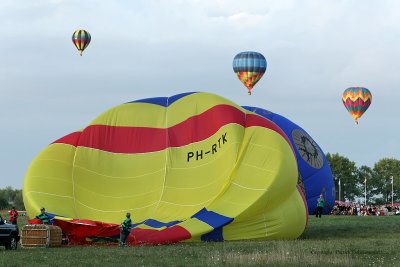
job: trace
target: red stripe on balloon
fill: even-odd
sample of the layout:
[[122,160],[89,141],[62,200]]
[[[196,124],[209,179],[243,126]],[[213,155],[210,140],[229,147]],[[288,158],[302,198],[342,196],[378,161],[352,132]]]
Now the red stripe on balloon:
[[369,99],[366,101],[360,100],[362,99],[358,99],[354,101],[350,100],[352,99],[346,99],[348,100],[344,101],[343,102],[346,107],[350,106],[355,107],[360,106],[365,107],[369,107],[371,103],[371,100]]
[[83,133],[79,131],[67,135],[53,142],[54,143],[58,143],[67,144],[75,146],[79,145],[78,144],[78,142],[80,135]]
[[184,228],[178,225],[177,225],[161,230],[146,229],[134,228],[129,236],[133,236],[134,244],[149,244],[153,245],[174,243],[185,240],[190,239],[192,236],[190,232]]
[[138,127],[126,126],[90,125],[81,132],[77,145],[74,138],[62,138],[53,143],[67,143],[71,139],[71,145],[92,148],[115,153],[144,153],[164,150],[168,147],[179,147],[204,140],[208,138],[214,134],[222,127],[229,124],[237,124],[246,128],[256,126],[266,128],[274,131],[278,133],[290,144],[289,140],[282,130],[275,124],[269,120],[254,114],[247,114],[240,110],[230,105],[217,105],[198,115],[193,116],[178,124],[167,129],[163,128]]
[[92,148],[115,153],[142,153],[159,151],[166,148],[166,129],[142,127],[126,127],[118,126],[96,125],[91,125],[84,130],[79,141],[78,146]]
[[306,197],[303,192],[300,186],[301,185],[297,185],[296,187],[298,191],[301,196],[305,207],[306,213],[306,221],[305,228],[307,227],[309,218],[309,215],[307,211],[308,211],[308,207]]

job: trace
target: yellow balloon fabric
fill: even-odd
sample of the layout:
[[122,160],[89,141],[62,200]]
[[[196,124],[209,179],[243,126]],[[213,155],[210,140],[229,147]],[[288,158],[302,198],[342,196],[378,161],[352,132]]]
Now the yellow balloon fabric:
[[176,239],[203,240],[281,239],[294,239],[301,235],[306,225],[307,218],[306,205],[297,185],[298,174],[296,160],[291,145],[282,130],[272,122],[241,107],[222,97],[207,93],[187,93],[171,97],[147,99],[131,102],[114,107],[98,117],[82,130],[65,136],[46,147],[32,162],[24,178],[23,197],[28,214],[32,219],[43,206],[51,214],[62,217],[84,219],[119,224],[127,211],[131,212],[133,223],[138,224],[134,229],[146,229],[160,231],[177,226],[187,233],[185,237]]

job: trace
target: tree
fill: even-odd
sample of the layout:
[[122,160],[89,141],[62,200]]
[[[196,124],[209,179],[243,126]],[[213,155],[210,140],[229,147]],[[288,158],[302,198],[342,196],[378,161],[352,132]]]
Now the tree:
[[374,192],[377,195],[381,195],[381,199],[382,204],[391,203],[391,197],[392,189],[391,178],[393,175],[394,189],[394,202],[400,201],[400,197],[399,193],[400,187],[400,161],[393,158],[384,158],[375,163],[373,168],[374,174],[374,178],[376,185]]
[[0,197],[0,210],[8,208],[8,201],[4,198],[1,196]]
[[13,201],[15,195],[15,191],[11,186],[7,186],[5,189],[1,189],[0,196],[4,199],[9,203]]
[[14,205],[16,209],[21,210],[25,210],[22,197],[22,190],[16,189],[11,188],[13,187],[7,186],[6,188],[2,189],[0,189],[0,209],[8,209],[12,207]]
[[25,207],[23,201],[22,190],[16,190],[16,193],[13,201],[14,203],[14,205],[17,210],[25,210]]
[[4,189],[0,189],[0,210],[3,209],[4,209],[8,208],[9,204],[8,203],[8,196],[7,196],[5,191]]
[[375,201],[376,192],[376,188],[373,170],[370,167],[363,165],[357,169],[357,185],[361,194],[360,193],[359,197],[364,198],[365,192],[365,183],[366,185],[366,202],[369,203],[372,201]]
[[359,177],[357,172],[357,168],[355,162],[351,161],[347,158],[338,154],[338,153],[333,154],[327,153],[326,157],[331,168],[334,180],[335,185],[337,189],[336,195],[336,199],[339,199],[339,179],[341,184],[342,200],[350,201],[354,201],[356,197],[361,195],[361,192],[359,184]]

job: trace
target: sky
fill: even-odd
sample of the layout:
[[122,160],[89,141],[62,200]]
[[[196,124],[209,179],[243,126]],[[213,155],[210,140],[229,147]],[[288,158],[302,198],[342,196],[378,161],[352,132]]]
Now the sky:
[[[211,92],[227,98],[240,105],[258,106],[285,116],[306,130],[325,152],[338,153],[361,165],[373,166],[381,158],[400,158],[399,130],[400,68],[400,1],[354,1],[326,0],[322,1],[258,0],[237,1],[217,0],[173,0],[163,1],[147,0],[125,1],[1,0],[0,5],[0,140],[0,188],[7,186],[22,188],[24,175],[30,163],[41,150],[60,137],[85,127],[89,122],[111,107],[137,99],[172,95],[192,91]],[[250,96],[232,71],[232,59],[240,51],[258,51],[266,57],[268,64],[267,71]],[[341,102],[342,91],[351,86],[366,86],[373,94],[372,104],[356,126]],[[81,57],[71,41],[72,32],[81,28],[90,32],[92,41]]]

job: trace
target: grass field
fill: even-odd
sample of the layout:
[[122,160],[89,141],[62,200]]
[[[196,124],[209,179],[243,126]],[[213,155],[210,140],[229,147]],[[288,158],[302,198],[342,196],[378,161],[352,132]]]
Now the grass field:
[[[400,216],[379,217],[326,216],[321,219],[310,218],[308,227],[300,239],[291,241],[244,241],[213,243],[185,243],[163,246],[127,247],[123,249],[116,247],[68,247],[48,249],[19,249],[15,251],[6,251],[0,247],[0,266],[125,266],[253,266],[392,266],[400,266]],[[26,219],[21,218],[19,224],[24,224]]]

